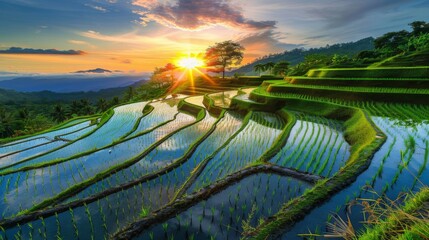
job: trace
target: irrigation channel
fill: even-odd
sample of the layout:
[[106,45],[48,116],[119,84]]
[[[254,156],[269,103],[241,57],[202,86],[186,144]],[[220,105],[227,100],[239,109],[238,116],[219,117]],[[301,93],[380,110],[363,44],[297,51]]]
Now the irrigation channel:
[[[253,88],[206,95],[216,107],[224,110],[214,115],[207,110],[204,96],[171,98],[128,104],[114,108],[111,115],[103,120],[98,116],[73,120],[51,131],[0,145],[0,187],[1,239],[238,239],[270,219],[288,203],[301,196],[318,184],[335,176],[345,168],[353,153],[353,147],[347,139],[346,126],[347,120],[312,114],[286,108],[273,112],[253,111],[237,111],[229,108],[234,99],[249,103],[253,102],[249,95]],[[312,209],[305,217],[282,229],[281,239],[302,239],[298,234],[326,232],[326,223],[338,217],[350,217],[356,229],[362,229],[363,215],[359,206],[348,206],[357,198],[377,198],[380,194],[395,199],[401,191],[418,191],[423,184],[428,184],[429,172],[427,165],[429,154],[429,107],[417,105],[385,104],[350,102],[341,105],[364,109],[373,123],[388,137],[375,153],[368,166],[352,183]]]

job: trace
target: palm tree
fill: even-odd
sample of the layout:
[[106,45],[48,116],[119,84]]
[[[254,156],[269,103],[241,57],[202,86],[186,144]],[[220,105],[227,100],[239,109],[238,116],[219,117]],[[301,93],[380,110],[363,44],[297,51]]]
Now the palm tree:
[[265,71],[269,71],[271,74],[271,70],[275,67],[273,66],[277,65],[273,62],[267,62],[269,63],[265,63],[264,66]]
[[258,73],[260,74],[258,75],[262,74],[260,73],[265,71],[265,65],[261,64],[256,64],[257,65],[254,65],[253,69]]
[[103,112],[107,110],[108,106],[107,101],[103,98],[99,98],[96,105],[98,113],[99,112]]
[[62,121],[66,120],[67,116],[65,108],[61,105],[57,104],[58,105],[55,105],[52,113],[51,114],[52,118],[57,122],[64,122]]
[[120,102],[119,98],[117,97],[115,97],[111,100],[110,105],[110,106],[114,106],[119,104]]
[[26,121],[29,119],[30,115],[30,113],[28,109],[24,107],[25,108],[20,109],[18,112],[18,117],[23,120]]
[[125,93],[125,101],[130,101],[134,98],[135,94],[135,91],[133,87],[131,86],[129,87],[128,87],[126,92]]
[[273,68],[273,73],[276,75],[285,76],[287,73],[290,63],[286,61],[282,61],[275,64],[275,66]]
[[86,99],[81,99],[80,102],[81,109],[80,113],[83,115],[89,115],[93,114],[93,110],[90,102]]
[[3,138],[9,137],[13,135],[14,131],[13,127],[13,123],[14,121],[12,113],[10,111],[6,111],[4,108],[0,108],[0,137]]
[[71,114],[73,114],[80,115],[81,109],[82,108],[80,103],[77,101],[73,101],[70,106],[70,110]]

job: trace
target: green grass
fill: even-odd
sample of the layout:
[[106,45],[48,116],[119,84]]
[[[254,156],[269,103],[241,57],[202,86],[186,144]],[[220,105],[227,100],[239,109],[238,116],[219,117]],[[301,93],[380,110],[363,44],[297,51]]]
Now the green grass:
[[[352,152],[345,166],[340,169],[332,178],[320,181],[311,189],[307,191],[300,197],[294,199],[284,205],[281,210],[270,219],[261,224],[250,238],[255,239],[266,239],[270,237],[278,236],[279,232],[278,230],[285,226],[292,224],[302,217],[321,202],[329,197],[355,180],[358,175],[368,167],[371,158],[377,149],[381,146],[385,139],[382,134],[368,118],[362,110],[353,108],[342,108],[334,105],[326,104],[326,109],[320,108],[324,103],[316,102],[302,101],[296,100],[300,103],[296,107],[289,101],[288,107],[304,109],[307,111],[315,110],[312,114],[320,114],[324,116],[337,116],[339,120],[344,120],[344,116],[349,119],[344,123],[345,129],[345,139],[349,142],[352,147]],[[301,108],[305,105],[309,106],[306,108]]]
[[282,92],[283,89],[294,88],[298,88],[319,90],[327,90],[343,92],[371,93],[392,93],[415,94],[429,94],[429,89],[413,88],[393,88],[371,87],[359,87],[337,86],[310,85],[292,84],[280,83],[282,84],[273,84],[268,87],[268,92]]
[[429,78],[425,78],[421,79],[417,78],[333,78],[323,77],[325,78],[317,77],[287,77],[286,81],[293,84],[310,85],[321,85],[338,86],[361,87],[396,88],[429,88]]
[[287,95],[293,94],[304,95],[309,95],[315,97],[335,98],[350,101],[365,101],[388,102],[395,102],[419,104],[428,104],[429,89],[409,88],[380,88],[358,87],[344,87],[303,85],[289,84],[282,82],[277,84],[270,84],[266,89],[262,87],[250,94],[252,100],[255,96],[257,101],[264,101],[257,99],[257,95],[262,95],[263,99],[272,94],[272,99],[279,98],[287,98]]
[[377,221],[374,225],[367,225],[366,231],[358,237],[359,240],[386,239],[426,239],[429,235],[429,209],[424,210],[425,206],[429,200],[429,187],[425,187],[415,194],[408,194],[403,205],[402,206],[391,200],[382,200],[381,206],[376,202],[370,205],[369,211],[382,212],[382,216],[377,216],[379,217]]
[[21,140],[43,134],[55,131],[74,126],[83,122],[78,122],[74,124],[68,125],[70,122],[82,119],[83,121],[84,119],[91,120],[96,119],[102,115],[98,114],[94,114],[96,115],[86,116],[81,116],[70,119],[58,125],[52,127],[46,130],[41,132],[37,132],[29,135],[19,136],[17,137],[0,139],[0,145],[5,144],[16,141]]
[[[72,196],[88,187],[97,182],[113,174],[134,164],[144,157],[170,137],[180,131],[203,120],[205,116],[205,112],[202,108],[184,101],[181,101],[182,105],[186,105],[188,110],[198,114],[197,120],[190,124],[184,126],[168,134],[161,139],[151,145],[140,154],[139,155],[124,162],[118,165],[113,166],[99,173],[93,177],[88,179],[65,190],[59,194],[51,198],[47,199],[36,205],[35,205],[30,209],[20,213],[21,214],[27,214],[47,207],[59,202]],[[191,110],[191,108],[198,108],[198,110]]]
[[374,64],[369,67],[389,67],[420,66],[428,66],[429,64],[429,49],[427,50],[418,52],[414,52],[410,54],[400,54],[384,60],[380,62]]
[[429,78],[429,67],[425,66],[426,67],[394,67],[372,68],[363,68],[325,69],[314,69],[310,70],[307,74],[308,77],[316,77],[339,78]]

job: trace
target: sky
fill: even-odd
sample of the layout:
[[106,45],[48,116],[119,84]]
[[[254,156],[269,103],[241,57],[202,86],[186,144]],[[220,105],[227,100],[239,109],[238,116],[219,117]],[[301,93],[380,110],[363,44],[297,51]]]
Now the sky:
[[408,29],[408,23],[418,20],[429,21],[429,0],[187,0],[0,0],[0,74],[31,73],[67,73],[82,70],[100,68],[131,73],[149,72],[156,68],[186,55],[204,53],[206,48],[220,41],[231,40],[239,42],[246,48],[243,63],[247,63],[264,55],[302,47],[306,48],[323,46],[335,43],[355,41],[370,36],[377,37],[387,32]]

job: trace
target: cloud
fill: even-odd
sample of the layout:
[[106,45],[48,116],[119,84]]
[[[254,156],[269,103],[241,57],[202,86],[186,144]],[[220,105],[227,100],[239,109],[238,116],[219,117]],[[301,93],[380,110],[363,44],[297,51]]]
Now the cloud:
[[36,54],[55,55],[80,55],[87,54],[83,51],[77,50],[66,50],[46,49],[41,49],[25,48],[15,47],[11,47],[8,49],[4,50],[0,50],[0,54]]
[[73,72],[71,73],[76,73],[80,74],[85,73],[83,74],[90,73],[97,73],[95,74],[102,73],[112,73],[112,71],[106,69],[100,68],[95,68],[97,69],[82,70]]
[[68,42],[73,44],[80,45],[87,45],[88,43],[84,41],[76,40],[69,40]]
[[90,4],[86,4],[84,5],[98,11],[106,13],[104,12],[108,12],[108,10],[100,6],[98,6]]
[[275,28],[276,22],[274,21],[257,21],[245,18],[241,11],[241,9],[235,6],[232,6],[228,0],[213,0],[209,1],[191,0],[180,0],[175,4],[165,3],[161,3],[155,0],[134,0],[133,4],[144,8],[147,11],[138,11],[137,13],[141,15],[141,21],[145,24],[150,21],[155,21],[167,27],[185,30],[199,30],[208,28],[217,25],[226,26],[232,28],[237,28],[249,30],[263,30]]
[[245,46],[246,50],[252,52],[258,51],[267,52],[281,52],[295,48],[298,48],[304,46],[303,44],[294,44],[282,42],[284,38],[281,33],[277,32],[273,30],[268,30],[262,32],[254,33],[246,35],[239,39],[238,38],[238,42]]
[[309,13],[314,15],[318,17],[323,21],[327,23],[327,28],[336,28],[345,26],[351,23],[361,19],[365,17],[369,13],[382,10],[386,11],[387,10],[395,7],[402,3],[407,3],[410,1],[404,0],[359,0],[361,1],[349,0],[346,1],[342,0],[336,0],[329,3],[325,3],[316,8],[310,8]]

